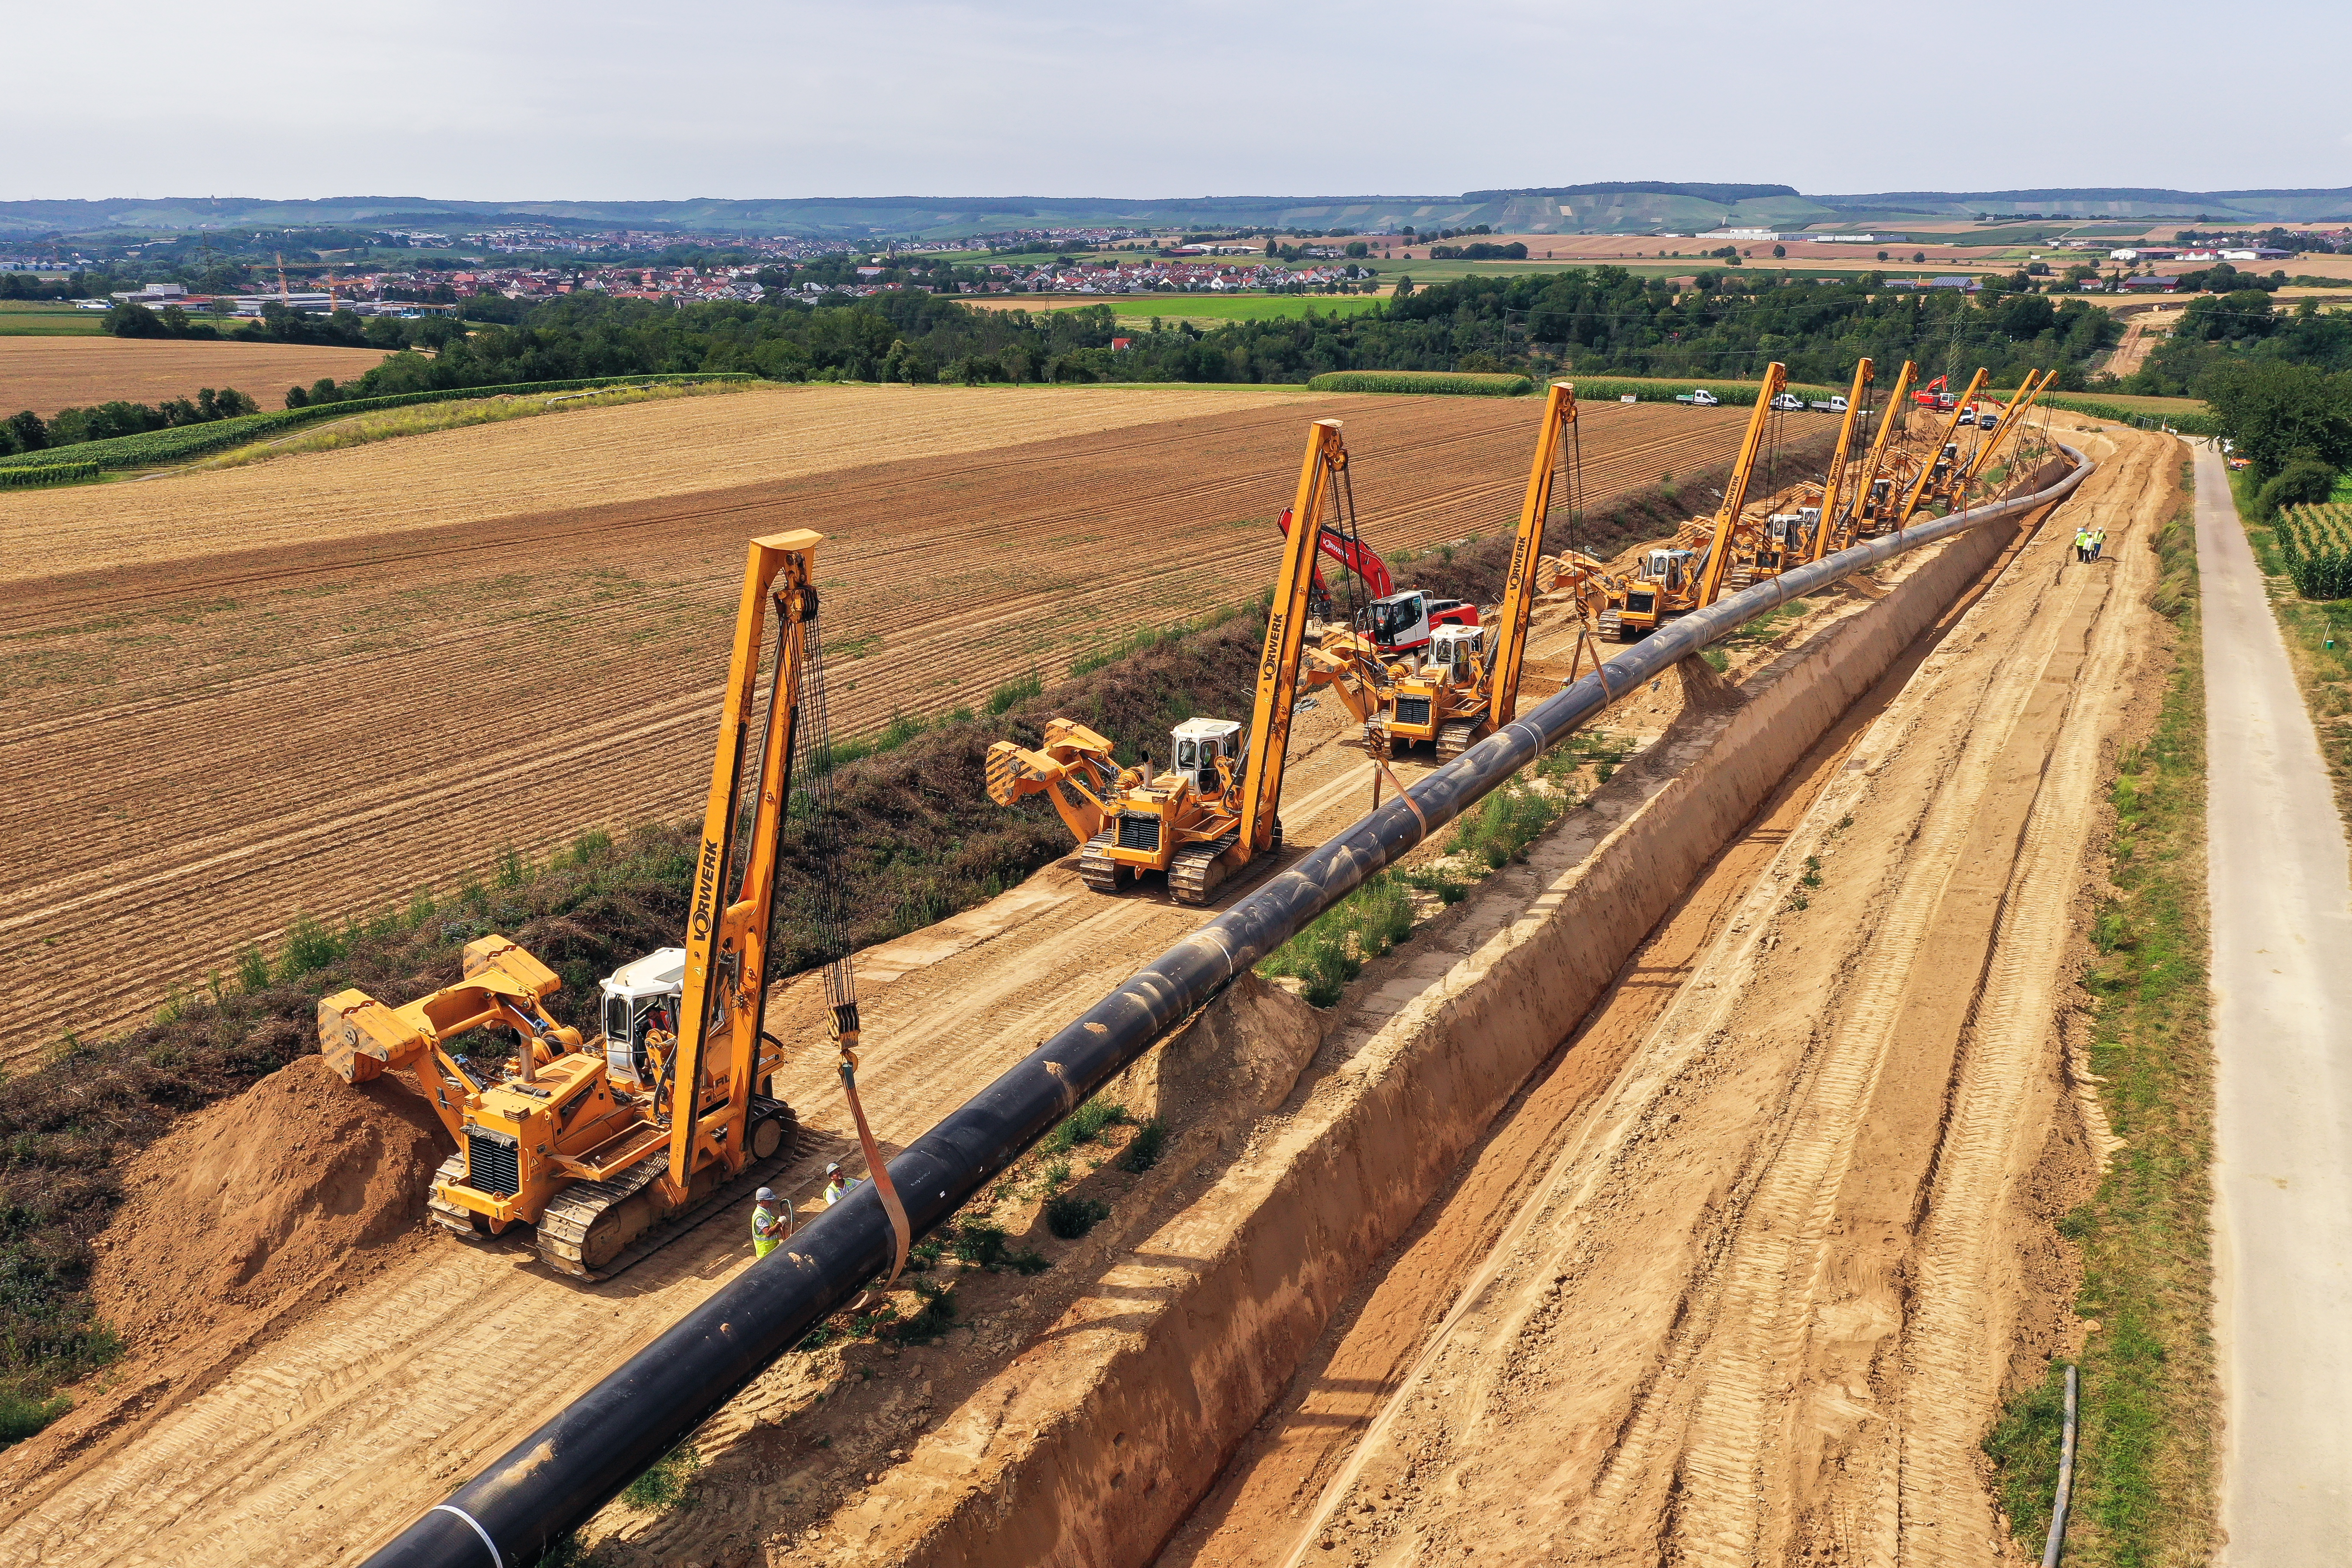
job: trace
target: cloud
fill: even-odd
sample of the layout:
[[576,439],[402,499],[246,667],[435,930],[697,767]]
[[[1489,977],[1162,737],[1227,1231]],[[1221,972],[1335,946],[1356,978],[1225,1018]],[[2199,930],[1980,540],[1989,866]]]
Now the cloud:
[[[42,155],[11,160],[0,196],[413,194],[478,199],[917,195],[1426,194],[1610,178],[1780,181],[1818,191],[2119,184],[2200,187],[2346,183],[2329,79],[2352,45],[2352,8],[2288,3],[2265,16],[2265,36],[2296,38],[2294,49],[2169,48],[2117,65],[2112,15],[2055,6],[2034,13],[2028,34],[1972,16],[1925,29],[1919,13],[1840,0],[1791,8],[1696,0],[1668,5],[1464,0],[1440,6],[1378,0],[1083,8],[962,0],[661,7],[593,0],[560,6],[418,1],[393,11],[347,7],[215,26],[151,0],[123,0],[99,27],[68,8],[26,9],[8,25],[16,70],[0,110],[0,133]],[[2192,134],[2151,104],[2231,104],[2225,135]],[[2210,12],[2165,1],[2134,13],[2133,28],[2203,27]]]

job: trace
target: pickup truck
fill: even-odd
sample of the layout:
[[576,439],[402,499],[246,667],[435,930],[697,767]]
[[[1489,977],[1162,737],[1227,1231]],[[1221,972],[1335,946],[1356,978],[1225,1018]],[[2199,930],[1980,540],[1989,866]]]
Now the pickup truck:
[[1805,405],[1802,400],[1791,394],[1784,393],[1774,396],[1770,405],[1774,410],[1788,411],[1801,411]]
[[1675,401],[1696,406],[1718,406],[1721,399],[1705,389],[1698,389],[1689,394],[1676,395]]
[[1826,401],[1811,401],[1807,405],[1811,410],[1843,414],[1848,408],[1848,399],[1843,395],[1834,395]]

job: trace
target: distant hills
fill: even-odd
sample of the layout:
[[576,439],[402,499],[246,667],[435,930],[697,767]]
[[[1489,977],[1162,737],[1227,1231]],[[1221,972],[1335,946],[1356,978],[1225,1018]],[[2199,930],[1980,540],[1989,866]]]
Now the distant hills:
[[1157,199],[1107,197],[882,197],[617,202],[457,202],[415,196],[359,196],[296,200],[230,197],[0,202],[0,238],[169,231],[338,226],[467,231],[527,224],[566,227],[824,237],[947,237],[1010,230],[1098,226],[1270,227],[1291,230],[1490,227],[1510,233],[1693,231],[1721,226],[1797,227],[1813,224],[1885,225],[2013,213],[2099,220],[2245,223],[2352,220],[2352,189],[2194,192],[2149,188],[2069,188],[1808,195],[1789,185],[1654,182],[1601,182],[1538,188],[1473,191],[1455,195],[1249,196]]

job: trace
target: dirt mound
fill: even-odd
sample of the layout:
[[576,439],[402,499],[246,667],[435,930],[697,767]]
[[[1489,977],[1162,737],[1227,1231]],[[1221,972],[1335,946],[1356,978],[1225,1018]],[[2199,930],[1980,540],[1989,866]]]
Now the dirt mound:
[[308,1056],[259,1080],[242,1096],[194,1116],[143,1152],[126,1173],[124,1206],[97,1247],[100,1260],[91,1286],[101,1316],[123,1335],[136,1355],[159,1354],[203,1331],[276,1316],[371,1262],[365,1254],[417,1229],[435,1170],[451,1145],[423,1097],[396,1078],[348,1086],[317,1056]]

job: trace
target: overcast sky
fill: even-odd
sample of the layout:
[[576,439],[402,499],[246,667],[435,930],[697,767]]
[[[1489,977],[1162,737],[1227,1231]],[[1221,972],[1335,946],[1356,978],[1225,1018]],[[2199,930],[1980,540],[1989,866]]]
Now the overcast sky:
[[402,195],[482,200],[919,195],[1128,195],[1422,194],[1613,179],[1780,182],[1811,193],[2125,184],[2202,189],[2352,185],[2352,3],[2294,0],[2252,8],[2183,3],[1987,5],[1848,0],[1438,0],[938,3],[516,4],[423,0],[223,14],[137,0],[90,11],[12,0],[0,25],[10,62],[0,102],[0,197]]

